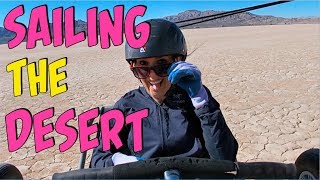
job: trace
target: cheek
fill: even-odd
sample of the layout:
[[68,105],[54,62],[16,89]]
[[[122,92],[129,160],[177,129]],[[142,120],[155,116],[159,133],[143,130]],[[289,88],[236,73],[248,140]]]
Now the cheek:
[[141,79],[141,83],[146,87],[150,86],[149,85],[149,83],[146,83],[148,82],[144,79]]
[[170,87],[171,85],[171,84],[167,78],[164,79],[164,84],[166,87]]

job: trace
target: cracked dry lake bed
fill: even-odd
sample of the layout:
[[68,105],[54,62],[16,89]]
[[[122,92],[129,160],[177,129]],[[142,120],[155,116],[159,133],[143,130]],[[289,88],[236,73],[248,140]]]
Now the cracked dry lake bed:
[[[186,59],[201,69],[203,82],[211,91],[220,104],[227,123],[238,141],[239,145],[237,160],[241,162],[256,161],[267,161],[293,163],[299,154],[310,148],[319,147],[319,131],[320,108],[319,104],[320,56],[319,25],[315,24],[311,25],[303,25],[284,25],[193,29],[183,30],[187,40],[189,52],[195,51]],[[107,49],[101,49],[97,47],[88,48],[86,42],[68,48],[47,46],[26,50],[23,45],[9,51],[6,45],[0,45],[1,101],[0,142],[1,148],[0,161],[13,164],[19,168],[25,178],[50,178],[54,172],[62,172],[77,168],[80,154],[78,141],[71,149],[63,153],[59,152],[58,145],[64,141],[64,137],[54,132],[48,134],[55,137],[56,146],[35,154],[33,136],[30,136],[26,143],[17,151],[10,153],[8,149],[4,119],[5,115],[18,108],[28,108],[32,114],[51,107],[55,107],[55,116],[45,123],[54,122],[61,113],[71,108],[75,108],[77,116],[85,111],[98,106],[111,106],[126,92],[139,86],[140,82],[133,77],[124,58],[124,45]],[[19,97],[13,97],[12,73],[6,72],[6,64],[28,56],[29,62],[36,61],[42,58],[48,58],[50,62],[63,57],[68,57],[68,65],[62,69],[67,71],[67,78],[62,82],[68,84],[68,92],[50,98],[50,93],[41,94],[30,98],[27,80],[24,72],[23,77],[23,94]],[[73,126],[77,127],[74,121]]]

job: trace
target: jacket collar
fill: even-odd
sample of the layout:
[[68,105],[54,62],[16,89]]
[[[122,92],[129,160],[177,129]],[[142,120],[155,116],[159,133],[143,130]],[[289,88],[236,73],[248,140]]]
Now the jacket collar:
[[139,86],[139,89],[140,91],[144,96],[148,98],[152,98],[150,95],[143,86]]
[[151,96],[146,90],[143,86],[139,86],[139,89],[142,94],[148,99],[149,99],[155,103],[156,104],[160,106],[164,105],[165,99],[164,102],[162,104],[158,104]]

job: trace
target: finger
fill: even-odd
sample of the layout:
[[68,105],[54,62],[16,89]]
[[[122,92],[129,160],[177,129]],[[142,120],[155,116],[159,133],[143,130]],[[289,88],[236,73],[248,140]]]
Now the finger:
[[180,69],[174,72],[172,72],[172,74],[171,83],[175,84],[179,82],[182,78],[186,78],[188,77],[192,78],[193,76],[193,72],[187,69],[182,70]]
[[177,78],[180,78],[181,74],[182,72],[183,74],[182,70],[178,69],[180,68],[175,68],[174,70],[170,72],[168,79],[172,84],[175,78],[176,80],[174,81],[177,81]]
[[199,69],[194,65],[189,63],[190,64],[185,65],[179,68],[181,69],[178,70],[184,70],[188,72],[188,74],[192,74],[192,76],[190,76],[190,80],[196,80],[200,79],[201,75],[201,73]]
[[173,63],[170,67],[167,72],[168,72],[169,75],[171,71],[176,68],[179,64],[183,63],[183,61],[180,61]]
[[178,63],[180,62],[176,63],[175,62],[174,66],[171,67],[169,72],[168,74],[169,74],[168,80],[171,81],[172,81],[172,79],[175,73],[173,73],[179,70],[186,65],[186,62],[182,62]]
[[177,63],[176,63],[172,65],[168,71],[168,79],[171,83],[173,77],[175,73],[174,71],[173,73],[174,68],[175,70],[178,65]]
[[176,71],[180,71],[183,70],[185,72],[189,71],[188,72],[188,74],[194,74],[193,78],[195,79],[197,74],[200,74],[200,72],[196,66],[190,63],[184,62],[179,62],[181,63],[176,63],[172,66],[171,67],[168,72],[169,72],[168,80],[171,82],[173,81],[174,76],[176,76],[175,73]]
[[[170,73],[168,79],[171,83],[176,83],[179,79],[176,78],[181,78],[183,75],[184,72],[186,77],[187,76],[191,75],[195,76],[195,72],[196,74],[197,72],[198,71],[194,65],[190,64],[189,64],[183,63],[185,64],[178,64]],[[179,76],[177,76],[177,73],[179,73]],[[181,72],[182,74],[180,74]],[[194,78],[196,77],[192,77]]]

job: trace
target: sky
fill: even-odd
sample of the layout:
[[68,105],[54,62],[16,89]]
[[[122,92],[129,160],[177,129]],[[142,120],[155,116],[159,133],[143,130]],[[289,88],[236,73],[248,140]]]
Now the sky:
[[[137,22],[152,18],[160,18],[171,15],[177,14],[186,10],[198,10],[202,11],[209,10],[225,10],[225,11],[243,8],[271,2],[274,1],[268,1],[258,0],[252,1],[236,0],[228,1],[226,0],[222,1],[212,0],[208,1],[186,0],[167,0],[163,1],[149,0],[139,1],[135,0],[125,1],[113,1],[109,0],[91,1],[78,0],[70,1],[65,0],[55,1],[33,1],[28,0],[21,3],[21,1],[4,1],[0,0],[0,27],[3,27],[3,21],[8,12],[17,6],[23,4],[24,6],[25,14],[17,19],[18,22],[21,22],[27,25],[29,21],[31,9],[41,5],[47,4],[49,11],[49,20],[51,23],[51,12],[53,8],[62,7],[67,8],[71,6],[75,6],[75,20],[81,19],[86,21],[86,10],[92,7],[98,7],[99,12],[105,9],[109,10],[112,15],[113,6],[120,5],[125,5],[125,11],[136,5],[143,5],[147,6],[147,11],[143,17],[137,17]],[[293,17],[320,17],[320,1],[300,0],[296,0],[294,1],[257,10],[251,11],[249,12],[259,15],[269,15],[288,18]]]

